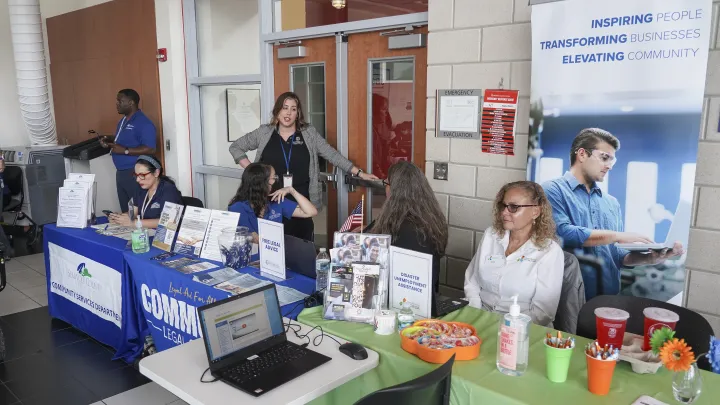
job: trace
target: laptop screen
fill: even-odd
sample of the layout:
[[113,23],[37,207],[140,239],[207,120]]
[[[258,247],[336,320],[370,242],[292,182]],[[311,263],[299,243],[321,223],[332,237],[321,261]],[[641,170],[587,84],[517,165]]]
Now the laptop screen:
[[211,362],[220,361],[237,351],[276,335],[284,333],[284,329],[278,302],[276,290],[274,285],[269,288],[261,288],[255,292],[240,298],[232,299],[225,303],[203,310],[200,314],[200,321],[205,334],[204,339]]

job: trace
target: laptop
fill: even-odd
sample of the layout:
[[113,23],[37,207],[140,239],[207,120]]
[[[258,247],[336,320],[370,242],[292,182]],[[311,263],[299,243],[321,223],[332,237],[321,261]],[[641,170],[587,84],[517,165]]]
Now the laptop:
[[269,285],[198,308],[198,314],[211,373],[216,378],[244,392],[257,397],[318,367],[332,359],[287,340],[276,289],[274,283]]
[[690,226],[691,212],[691,207],[689,202],[681,199],[678,204],[675,214],[667,235],[665,243],[618,243],[615,245],[619,248],[631,251],[641,251],[671,249],[673,248],[675,241],[680,241],[685,246],[687,246],[687,239]]
[[469,301],[462,299],[458,299],[445,296],[441,295],[438,293],[434,293],[433,300],[431,304],[432,318],[436,318],[441,317],[458,310],[468,305]]
[[316,278],[316,260],[317,254],[315,244],[311,241],[306,240],[289,235],[284,235],[286,267],[295,272],[314,279]]

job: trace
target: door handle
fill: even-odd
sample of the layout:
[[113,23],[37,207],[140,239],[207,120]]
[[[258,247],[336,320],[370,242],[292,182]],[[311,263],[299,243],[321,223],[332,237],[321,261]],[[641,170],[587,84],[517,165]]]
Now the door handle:
[[334,168],[333,172],[332,173],[326,172],[320,172],[319,174],[319,178],[318,178],[321,183],[331,183],[334,189],[337,189],[337,178],[338,180],[337,172],[338,168]]

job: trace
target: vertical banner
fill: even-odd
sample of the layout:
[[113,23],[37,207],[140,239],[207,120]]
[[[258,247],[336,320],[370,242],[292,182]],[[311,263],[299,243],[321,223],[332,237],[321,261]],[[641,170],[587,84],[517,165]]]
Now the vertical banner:
[[[569,175],[582,172],[576,168],[571,172],[571,159],[597,159],[597,167],[606,167],[596,176],[593,190],[604,202],[572,208],[572,198],[550,201],[571,214],[587,211],[589,224],[581,225],[587,233],[608,228],[641,235],[664,247],[678,241],[687,250],[694,182],[712,18],[712,0],[609,0],[599,1],[567,0],[532,6],[532,79],[528,160],[528,178],[551,188],[565,179],[570,193],[582,197]],[[684,290],[686,254],[662,260],[653,260],[648,250],[631,253],[632,267],[622,260],[627,251],[615,244],[593,247],[572,246],[580,240],[565,232],[565,248],[603,259],[603,282],[615,283],[616,293],[647,297],[667,301]],[[620,148],[612,155],[600,150],[572,148],[574,138],[585,128],[601,128],[619,139]],[[640,263],[641,254],[646,254],[646,263]]]

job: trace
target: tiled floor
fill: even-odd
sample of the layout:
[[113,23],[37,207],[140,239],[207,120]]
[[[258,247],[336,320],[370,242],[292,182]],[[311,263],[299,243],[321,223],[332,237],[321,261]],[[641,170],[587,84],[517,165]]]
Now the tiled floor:
[[110,405],[182,405],[186,403],[146,378],[132,367],[120,361],[112,361],[113,351],[62,321],[50,319],[47,309],[47,295],[44,258],[37,245],[33,248],[25,248],[22,238],[16,238],[16,254],[24,254],[6,263],[8,285],[0,294],[0,327],[4,333],[7,352],[5,361],[0,363],[0,405],[65,405],[97,405],[101,404]]

